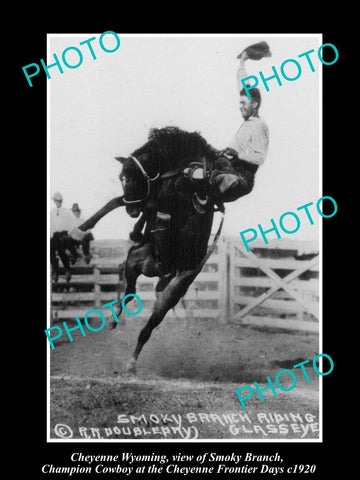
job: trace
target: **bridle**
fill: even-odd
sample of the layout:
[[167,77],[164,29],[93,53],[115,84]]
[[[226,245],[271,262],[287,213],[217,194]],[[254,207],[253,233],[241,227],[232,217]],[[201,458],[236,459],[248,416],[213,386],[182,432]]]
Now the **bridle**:
[[188,168],[183,167],[168,171],[160,175],[159,171],[152,179],[147,173],[142,165],[136,157],[132,155],[129,155],[128,158],[132,159],[132,160],[142,173],[143,177],[147,183],[147,192],[145,196],[141,199],[133,200],[126,200],[123,196],[123,203],[128,204],[140,203],[144,201],[149,197],[151,189],[151,182],[158,180],[159,178],[164,180],[175,176],[184,175],[184,177],[188,177],[191,181],[194,181],[193,176],[194,172],[202,168],[203,174],[203,179],[209,179],[211,174],[212,168],[208,172],[205,157],[202,158],[202,162],[192,162]]
[[123,202],[126,204],[140,203],[147,199],[150,193],[151,187],[151,182],[155,181],[159,178],[160,174],[158,173],[152,178],[150,177],[141,164],[137,158],[131,155],[128,156],[130,157],[137,166],[140,170],[143,176],[147,183],[147,191],[146,195],[142,199],[134,200],[127,200],[123,197]]

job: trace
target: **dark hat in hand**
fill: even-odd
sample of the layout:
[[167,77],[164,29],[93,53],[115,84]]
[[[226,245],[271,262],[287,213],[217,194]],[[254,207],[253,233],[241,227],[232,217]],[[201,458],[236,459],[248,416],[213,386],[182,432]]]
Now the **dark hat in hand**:
[[245,51],[246,51],[248,58],[254,60],[259,60],[264,57],[269,57],[272,55],[268,44],[264,41],[257,43],[249,46],[242,51],[236,58],[240,58]]

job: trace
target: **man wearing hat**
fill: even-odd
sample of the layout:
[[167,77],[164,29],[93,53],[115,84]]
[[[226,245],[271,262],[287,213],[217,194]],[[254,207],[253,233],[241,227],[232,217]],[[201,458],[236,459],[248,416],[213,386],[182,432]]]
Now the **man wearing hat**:
[[[91,259],[90,250],[90,241],[95,240],[90,230],[88,230],[84,237],[81,241],[73,240],[76,245],[81,245],[85,257],[85,261],[88,265]],[[73,223],[72,228],[75,228],[84,223],[85,219],[81,215],[81,210],[79,207],[78,203],[74,203],[71,210],[73,214]],[[77,257],[77,252],[76,255]]]
[[[269,140],[269,131],[267,125],[259,116],[259,110],[261,103],[261,97],[259,89],[255,88],[251,89],[251,99],[248,98],[242,84],[241,80],[247,76],[245,61],[249,59],[256,60],[271,56],[269,45],[265,42],[259,42],[244,49],[238,56],[240,63],[236,73],[237,87],[240,95],[239,102],[240,112],[244,121],[240,126],[227,147],[220,152],[210,179],[210,191],[215,201],[221,209],[224,202],[232,202],[252,191],[254,184],[255,174],[259,166],[265,161]],[[135,225],[130,235],[130,239],[137,242],[143,239],[142,231],[146,221],[144,213]],[[192,178],[195,181],[204,182],[204,174],[199,166],[196,173]],[[202,211],[201,203],[194,198],[193,203],[197,211]],[[164,246],[160,249],[165,250],[166,240],[159,242]]]
[[[239,102],[240,112],[244,121],[240,126],[226,149],[220,152],[209,180],[209,192],[221,211],[224,202],[232,202],[252,191],[254,184],[255,174],[258,168],[265,160],[267,152],[269,139],[269,131],[267,125],[259,116],[259,110],[261,103],[260,91],[256,88],[251,89],[251,99],[248,98],[240,80],[246,77],[245,63],[248,59],[257,60],[271,55],[268,44],[264,42],[259,42],[244,49],[238,56],[240,63],[236,75],[237,85],[240,97]],[[155,243],[162,264],[167,266],[169,271],[156,286],[157,291],[161,291],[175,274],[174,269],[169,265],[170,251],[169,242],[171,216],[167,213],[158,211],[156,217],[159,227],[154,230]],[[146,221],[144,212],[130,234],[130,239],[136,241],[142,241],[142,230]],[[205,182],[203,167],[198,167],[192,171],[191,177],[193,181]],[[204,213],[204,206],[208,200],[201,200],[197,194],[192,199],[194,208],[200,213]]]
[[50,261],[52,268],[52,277],[55,283],[58,278],[58,267],[59,269],[57,254],[60,258],[66,271],[65,276],[66,280],[69,281],[71,277],[70,266],[70,261],[68,256],[66,253],[66,246],[64,240],[73,224],[73,216],[70,211],[70,210],[62,206],[63,198],[60,192],[55,192],[52,198],[56,206],[50,211]]
[[73,217],[69,209],[62,206],[63,198],[60,192],[55,192],[52,198],[56,206],[50,211],[50,236],[52,237],[55,232],[62,232],[67,231],[72,227]]
[[271,56],[268,44],[263,41],[245,48],[238,56],[240,63],[236,76],[239,93],[239,109],[244,121],[240,126],[226,149],[222,151],[216,165],[217,171],[215,171],[210,181],[213,186],[213,194],[217,202],[232,202],[252,191],[254,184],[255,174],[260,165],[265,161],[269,140],[269,130],[266,124],[259,116],[259,110],[261,103],[261,95],[259,89],[255,88],[251,89],[251,99],[248,98],[240,80],[248,76],[245,69],[245,61],[249,59],[256,60]]
[[71,210],[75,218],[74,221],[75,226],[77,226],[81,224],[84,220],[84,219],[81,215],[81,210],[79,207],[78,203],[74,203],[72,206]]

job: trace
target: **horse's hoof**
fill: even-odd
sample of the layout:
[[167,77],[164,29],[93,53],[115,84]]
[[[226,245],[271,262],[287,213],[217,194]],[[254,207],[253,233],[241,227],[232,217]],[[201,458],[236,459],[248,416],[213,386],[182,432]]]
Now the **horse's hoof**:
[[109,325],[109,327],[111,330],[115,329],[118,323],[114,320],[112,320]]
[[136,361],[133,359],[131,359],[128,363],[126,367],[126,374],[129,375],[136,375]]

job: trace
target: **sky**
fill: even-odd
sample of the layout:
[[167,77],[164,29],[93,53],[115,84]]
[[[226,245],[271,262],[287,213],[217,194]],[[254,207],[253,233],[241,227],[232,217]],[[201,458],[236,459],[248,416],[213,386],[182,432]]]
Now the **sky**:
[[[322,43],[321,34],[293,35],[141,35],[117,33],[121,41],[120,47],[112,53],[101,50],[98,40],[102,32],[77,35],[48,34],[48,64],[53,63],[54,52],[61,59],[62,52],[69,46],[79,47],[83,53],[83,63],[77,68],[71,69],[64,67],[63,75],[55,68],[50,69],[51,78],[47,82],[48,108],[48,183],[49,209],[53,207],[50,195],[59,190],[64,198],[64,206],[70,208],[75,201],[79,204],[84,217],[89,216],[115,196],[123,194],[119,180],[120,165],[113,157],[127,155],[147,141],[148,129],[174,125],[186,130],[200,132],[210,144],[219,149],[227,147],[243,120],[239,111],[239,96],[236,86],[237,55],[248,45],[264,40],[269,44],[272,56],[259,61],[247,60],[246,65],[247,74],[259,76],[260,69],[266,77],[272,75],[272,65],[279,71],[282,63],[289,58],[297,59],[302,68],[300,77],[292,82],[284,80],[281,88],[274,79],[269,82],[269,91],[259,82],[262,98],[260,117],[267,123],[270,133],[269,149],[265,163],[257,171],[254,191],[235,202],[227,204],[223,231],[224,235],[239,235],[240,231],[262,225],[264,229],[270,228],[270,218],[277,222],[281,215],[310,202],[316,202],[321,196],[321,73],[322,65],[315,54]],[[135,222],[122,207],[103,218],[93,230],[96,239],[127,238]],[[301,227],[294,235],[281,235],[295,240],[316,240],[319,234],[319,218],[314,205],[311,210],[315,224],[311,226],[304,212],[300,213]],[[79,43],[94,36],[98,39],[92,43],[97,59],[93,59],[85,46],[80,47]],[[299,59],[298,55],[311,49],[316,50],[312,57],[315,72],[311,71],[305,58]],[[296,67],[290,62],[285,70],[288,76],[296,76]],[[106,46],[112,48],[114,38],[108,36]],[[76,63],[70,54],[65,58]],[[288,229],[293,226],[289,218]]]

